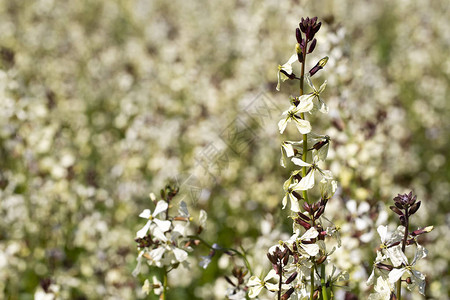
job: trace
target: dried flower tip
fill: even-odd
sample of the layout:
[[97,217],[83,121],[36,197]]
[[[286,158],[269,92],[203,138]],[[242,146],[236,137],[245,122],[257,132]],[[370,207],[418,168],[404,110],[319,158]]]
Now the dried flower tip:
[[313,295],[313,299],[315,300],[319,298],[319,290],[316,290]]
[[411,277],[407,277],[405,281],[409,284],[413,283],[412,282]]

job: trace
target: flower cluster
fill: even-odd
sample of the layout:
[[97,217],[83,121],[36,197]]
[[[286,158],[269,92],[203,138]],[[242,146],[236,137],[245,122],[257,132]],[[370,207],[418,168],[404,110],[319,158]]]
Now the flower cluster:
[[[317,44],[315,36],[322,24],[315,18],[302,19],[296,31],[296,51],[285,65],[279,66],[277,91],[282,81],[289,80],[300,80],[300,97],[291,97],[291,106],[282,114],[283,118],[278,124],[281,135],[292,121],[303,138],[299,141],[284,141],[281,146],[281,166],[286,167],[288,158],[295,165],[301,168],[292,172],[290,177],[283,185],[285,193],[282,203],[283,210],[290,203],[291,218],[293,219],[293,234],[287,241],[280,241],[278,245],[271,247],[267,255],[273,268],[263,279],[253,275],[248,283],[250,297],[257,297],[263,289],[278,293],[278,299],[289,299],[292,295],[297,299],[329,299],[333,297],[332,289],[336,282],[348,279],[345,272],[336,272],[336,267],[327,277],[326,266],[331,264],[330,255],[340,246],[339,229],[323,216],[327,203],[337,190],[337,183],[334,179],[331,171],[324,169],[323,165],[328,153],[330,136],[314,134],[310,123],[306,118],[305,113],[313,113],[317,111],[327,114],[329,110],[321,95],[326,86],[326,80],[317,89],[311,78],[328,62],[328,56],[322,59],[305,75],[306,56],[313,52]],[[308,197],[308,191],[319,185],[320,197],[316,202]],[[294,74],[292,66],[297,60],[301,65],[300,77]],[[326,242],[332,235],[335,239],[333,247],[327,246]],[[304,80],[313,91],[304,94]]]
[[[425,275],[415,268],[416,263],[421,259],[426,257],[428,252],[423,246],[418,243],[417,239],[419,235],[430,232],[433,228],[433,226],[424,227],[413,231],[409,231],[410,217],[418,211],[421,201],[416,202],[417,197],[410,192],[409,194],[398,195],[394,200],[395,205],[389,208],[398,215],[401,225],[393,232],[388,232],[388,227],[383,225],[379,226],[377,230],[381,239],[381,244],[378,250],[374,265],[373,271],[368,281],[368,284],[375,284],[375,275],[378,275],[375,287],[375,292],[369,296],[369,300],[380,300],[401,299],[401,288],[402,282],[406,282],[406,287],[411,290],[417,287],[421,294],[425,296]],[[411,262],[406,255],[406,250],[414,251],[414,256]]]
[[[171,202],[178,192],[178,188],[167,185],[165,189],[161,190],[161,194],[162,200],[156,201],[156,197],[152,192],[149,197],[155,205],[153,212],[149,209],[146,209],[138,216],[147,220],[146,224],[137,232],[135,242],[136,240],[138,251],[137,264],[132,276],[136,276],[141,272],[143,260],[149,265],[162,269],[164,273],[164,282],[159,281],[157,277],[153,276],[151,285],[147,278],[142,288],[143,291],[148,294],[151,290],[157,295],[166,293],[167,287],[167,275],[169,271],[177,268],[181,264],[187,265],[188,252],[192,251],[192,247],[200,243],[192,234],[191,230],[193,218],[191,216],[184,201],[180,201],[177,215],[173,216],[169,216],[169,210],[172,205]],[[199,225],[194,228],[196,234],[201,233],[205,227],[207,215],[205,211],[201,210],[199,217]]]

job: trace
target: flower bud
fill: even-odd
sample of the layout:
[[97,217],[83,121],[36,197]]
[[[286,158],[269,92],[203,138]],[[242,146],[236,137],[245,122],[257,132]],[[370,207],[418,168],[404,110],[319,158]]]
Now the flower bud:
[[298,43],[301,43],[302,38],[300,29],[298,28],[296,28],[296,38]]
[[299,55],[303,54],[302,53],[302,48],[300,44],[301,43],[297,43],[295,47],[296,53]]
[[419,208],[421,204],[421,201],[419,201],[417,202],[411,206],[409,213],[411,215],[413,215]]
[[427,233],[433,230],[434,227],[432,226],[428,226],[414,231],[412,233],[411,231],[411,236],[417,236],[424,233]]
[[410,284],[412,283],[412,281],[411,277],[407,277],[406,280],[407,283]]
[[293,281],[294,281],[298,274],[298,272],[294,272],[294,273],[289,276],[289,277],[285,282],[285,284],[289,284]]
[[400,216],[403,216],[404,214],[400,209],[395,206],[390,206],[389,208],[394,212]]
[[309,71],[309,73],[311,77],[325,66],[329,58],[328,57],[324,57]]
[[300,212],[297,213],[299,217],[306,221],[310,221],[311,219],[307,216],[304,214]]
[[293,288],[292,286],[281,298],[282,300],[286,300],[289,299],[289,298],[295,290],[294,286]]

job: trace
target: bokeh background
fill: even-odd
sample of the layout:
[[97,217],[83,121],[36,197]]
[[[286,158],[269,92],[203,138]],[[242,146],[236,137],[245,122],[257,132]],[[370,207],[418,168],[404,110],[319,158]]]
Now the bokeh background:
[[[414,227],[434,225],[436,229],[420,240],[430,252],[419,267],[427,276],[426,299],[448,299],[450,161],[448,157],[450,142],[450,58],[450,7],[447,1],[382,0],[378,1],[275,1],[84,0],[80,1],[35,0],[0,0],[0,299],[32,299],[42,280],[50,278],[59,289],[59,299],[144,299],[141,287],[146,276],[131,277],[136,261],[135,232],[144,225],[138,215],[144,208],[153,208],[147,194],[159,191],[169,180],[182,186],[178,200],[186,200],[193,214],[204,208],[209,216],[205,239],[226,247],[245,248],[257,274],[269,268],[264,252],[291,231],[287,211],[281,211],[282,185],[290,171],[279,166],[281,138],[276,128],[280,113],[289,106],[289,95],[298,93],[296,84],[287,81],[278,94],[275,90],[277,66],[287,61],[294,51],[295,29],[301,17],[318,16],[324,25],[318,34],[318,48],[308,61],[312,66],[325,55],[330,57],[328,64],[314,79],[319,84],[327,78],[328,85],[323,97],[330,107],[330,114],[311,120],[315,132],[329,135],[332,140],[328,165],[339,181],[340,188],[327,209],[327,217],[342,227],[343,244],[333,261],[351,274],[347,289],[337,292],[339,299],[366,299],[370,288],[365,285],[379,240],[375,228],[382,223],[395,228],[396,219],[387,209],[395,195],[413,190],[423,205],[412,221]],[[239,258],[217,257],[205,271],[198,267],[198,254],[207,255],[208,249],[198,247],[190,262],[192,267],[171,273],[170,299],[223,299],[227,285],[223,275],[230,275],[233,264],[243,265]],[[299,139],[294,128],[289,128],[283,139]]]

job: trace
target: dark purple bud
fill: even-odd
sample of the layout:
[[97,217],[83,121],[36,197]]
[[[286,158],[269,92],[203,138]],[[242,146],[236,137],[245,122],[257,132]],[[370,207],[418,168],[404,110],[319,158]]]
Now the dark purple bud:
[[298,274],[297,272],[293,272],[295,273],[291,274],[285,282],[285,284],[289,284],[293,281],[294,281]]
[[310,205],[306,202],[303,202],[303,205],[302,205],[305,211],[308,211],[306,212],[310,213],[311,216],[312,212]]
[[289,298],[295,290],[294,286],[293,288],[292,286],[289,290],[288,288],[288,292],[287,290],[286,292],[281,298],[282,300],[286,300],[289,299]]
[[277,258],[276,256],[269,253],[267,253],[267,256],[269,260],[272,264],[276,264],[277,262]]
[[396,206],[400,209],[404,209],[404,207],[402,203],[400,202],[395,202],[395,206]]
[[309,25],[306,29],[306,33],[305,34],[308,41],[312,39],[313,35],[312,29]]
[[411,277],[410,277],[406,278],[406,280],[407,284],[411,284],[412,282]]
[[403,216],[404,214],[400,209],[395,206],[390,206],[389,208],[394,212],[400,216]]
[[421,201],[419,201],[417,202],[411,206],[410,211],[409,209],[409,214],[412,215],[418,210],[421,204]]
[[318,32],[321,27],[321,24],[323,23],[320,22],[316,24],[313,29],[314,30],[314,34]]
[[296,38],[298,43],[301,43],[302,38],[300,29],[298,28],[296,28]]
[[305,33],[306,31],[306,26],[304,24],[304,20],[302,17],[302,21],[299,23],[300,30]]
[[311,45],[310,43],[309,49],[307,53],[312,53],[314,50],[316,46],[317,40],[315,39],[313,39]]
[[324,212],[325,208],[325,206],[320,206],[318,210],[316,211],[315,216],[316,219],[320,217]]
[[304,214],[300,212],[297,213],[299,217],[306,221],[310,221],[311,219],[307,216]]
[[303,227],[307,230],[311,228],[311,225],[303,220],[299,218],[296,218],[298,219],[294,219],[296,220],[294,221]]
[[318,17],[316,17],[318,16],[314,17],[310,20],[310,24],[314,25],[317,21]]

